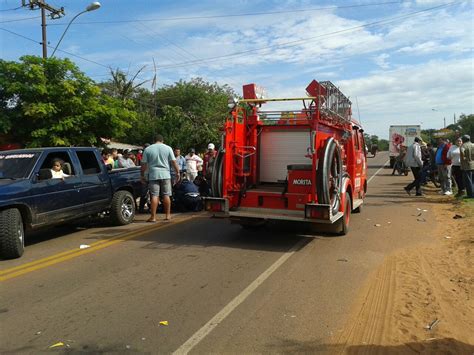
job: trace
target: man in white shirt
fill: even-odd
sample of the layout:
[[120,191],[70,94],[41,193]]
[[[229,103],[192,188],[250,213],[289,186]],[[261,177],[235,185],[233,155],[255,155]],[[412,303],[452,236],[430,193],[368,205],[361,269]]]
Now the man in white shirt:
[[193,182],[196,177],[197,177],[199,168],[203,165],[203,161],[199,156],[195,154],[195,149],[191,148],[188,155],[187,154],[185,158],[186,162],[186,176],[189,181]]

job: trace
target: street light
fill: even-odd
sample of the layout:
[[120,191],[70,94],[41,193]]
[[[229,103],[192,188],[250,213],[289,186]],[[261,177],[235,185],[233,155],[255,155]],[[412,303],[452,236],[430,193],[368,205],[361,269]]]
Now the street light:
[[64,31],[61,37],[53,51],[53,54],[52,52],[51,57],[53,57],[56,51],[65,35],[70,26],[75,19],[82,14],[99,9],[101,6],[100,2],[95,1],[88,5],[85,10],[75,15],[71,20]]

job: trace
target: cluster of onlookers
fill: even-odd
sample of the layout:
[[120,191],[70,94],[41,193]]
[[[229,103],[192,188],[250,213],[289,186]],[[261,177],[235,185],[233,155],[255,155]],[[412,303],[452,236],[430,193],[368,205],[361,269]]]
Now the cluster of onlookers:
[[456,197],[460,197],[466,195],[467,198],[473,198],[474,147],[469,135],[465,135],[457,138],[453,145],[447,138],[439,138],[437,148],[433,147],[430,143],[424,143],[421,138],[416,137],[413,145],[409,146],[401,158],[406,166],[410,168],[414,176],[413,182],[404,187],[405,190],[409,195],[414,187],[416,191],[416,196],[422,196],[421,185],[425,184],[430,179],[434,182],[439,182],[440,188],[439,194],[448,195],[453,195],[453,180],[457,190]]
[[202,205],[201,196],[210,195],[210,181],[217,152],[213,143],[209,143],[205,153],[197,154],[195,148],[190,148],[184,157],[179,147],[174,149],[163,143],[162,135],[157,135],[156,144],[145,144],[143,148],[134,152],[130,150],[106,149],[102,150],[102,157],[104,164],[108,165],[110,169],[127,168],[140,166],[143,186],[142,192],[139,204],[139,212],[144,213],[147,204],[151,215],[147,222],[156,222],[156,211],[159,205],[162,205],[166,220],[170,220],[171,206],[172,201],[177,210],[198,210]]
[[112,169],[123,168],[128,168],[132,167],[139,166],[141,161],[142,157],[143,150],[139,150],[135,153],[130,149],[119,150],[115,148],[109,149],[107,148],[102,150],[102,157],[104,164],[109,165]]

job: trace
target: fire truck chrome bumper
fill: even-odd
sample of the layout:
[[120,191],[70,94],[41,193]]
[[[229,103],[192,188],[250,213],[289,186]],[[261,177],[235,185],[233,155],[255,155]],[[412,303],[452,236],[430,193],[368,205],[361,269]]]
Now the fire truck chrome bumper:
[[304,211],[281,210],[273,209],[250,208],[240,208],[237,210],[233,210],[229,211],[227,215],[230,217],[239,218],[245,218],[273,220],[280,220],[302,222],[332,224],[342,217],[344,213],[338,212],[335,216],[331,216],[327,219],[317,218],[305,218],[305,214]]

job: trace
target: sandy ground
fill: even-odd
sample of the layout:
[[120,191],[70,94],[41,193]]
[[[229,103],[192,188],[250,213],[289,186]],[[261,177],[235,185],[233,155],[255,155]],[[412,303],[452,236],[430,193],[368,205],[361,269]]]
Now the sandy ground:
[[[438,196],[431,190],[424,202],[430,203],[438,221],[438,227],[433,233],[433,243],[422,245],[399,251],[387,257],[382,265],[371,277],[354,306],[353,315],[342,333],[335,341],[339,352],[349,354],[407,354],[411,353],[432,354],[474,354],[474,201],[460,203],[452,198]],[[415,217],[422,221],[424,211],[420,210]],[[462,217],[453,219],[456,214]]]

